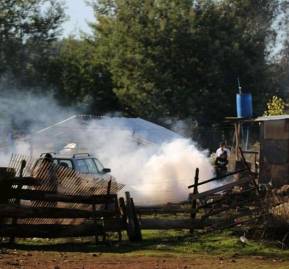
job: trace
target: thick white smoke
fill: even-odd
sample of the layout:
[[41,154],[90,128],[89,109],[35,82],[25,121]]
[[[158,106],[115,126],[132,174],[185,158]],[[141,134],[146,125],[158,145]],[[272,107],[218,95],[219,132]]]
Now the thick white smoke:
[[158,148],[154,154],[149,157],[143,167],[139,184],[131,185],[141,194],[142,202],[159,203],[185,201],[188,196],[188,191],[187,186],[192,184],[193,182],[195,171],[197,167],[200,169],[200,179],[209,179],[213,174],[212,167],[207,158],[204,152],[200,152],[188,139],[179,139],[168,143],[165,143]]
[[[103,161],[105,165],[111,168],[113,173],[121,183],[126,184],[126,190],[130,190],[137,203],[149,204],[153,204],[182,201],[188,199],[188,191],[187,186],[193,183],[196,168],[200,168],[200,179],[207,179],[213,176],[213,169],[207,157],[207,152],[198,150],[194,143],[188,139],[182,138],[177,138],[162,142],[164,143],[139,144],[139,141],[134,139],[134,135],[120,124],[118,125],[116,119],[114,125],[109,128],[103,128],[103,120],[93,121],[85,130],[82,139],[82,144],[88,141],[97,156]],[[161,129],[159,133],[155,133],[156,136],[162,136]]]
[[[108,118],[84,120],[77,117],[39,132],[37,130],[50,125],[57,120],[68,118],[69,113],[58,107],[51,98],[34,98],[29,95],[29,101],[26,97],[25,104],[28,110],[20,116],[24,118],[21,122],[30,122],[29,133],[24,137],[18,138],[8,150],[24,154],[34,154],[36,158],[39,153],[48,151],[59,152],[67,143],[76,143],[79,152],[90,152],[96,155],[105,167],[109,167],[118,181],[126,185],[125,190],[130,191],[137,204],[155,204],[187,200],[189,192],[187,186],[193,183],[194,176],[196,167],[200,168],[200,179],[204,180],[213,176],[213,169],[207,157],[207,152],[198,150],[195,144],[191,141],[161,128],[152,129],[145,122],[140,120],[137,128],[133,129],[125,125],[126,118]],[[7,98],[6,102],[16,105],[23,102],[22,98]],[[15,117],[20,112],[16,110],[13,115],[13,106],[9,113]],[[14,133],[13,124],[9,124],[6,119],[6,124]],[[6,150],[5,157],[9,155]],[[4,124],[4,119],[0,119]]]

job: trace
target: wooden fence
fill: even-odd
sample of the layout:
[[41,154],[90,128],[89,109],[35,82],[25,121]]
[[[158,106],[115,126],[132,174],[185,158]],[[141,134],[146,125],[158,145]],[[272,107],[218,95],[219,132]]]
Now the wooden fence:
[[[262,205],[263,194],[259,190],[257,182],[257,173],[251,171],[247,162],[241,149],[240,153],[243,164],[243,168],[237,171],[229,173],[223,176],[201,181],[199,178],[199,168],[196,169],[194,181],[188,188],[193,190],[189,197],[189,200],[182,203],[174,204],[170,204],[159,206],[141,206],[136,207],[136,218],[140,229],[188,229],[192,232],[196,229],[204,229],[208,231],[212,231],[256,221],[265,216],[266,210]],[[199,186],[207,186],[208,191],[199,192]],[[211,188],[207,185],[214,183],[216,187]]]
[[[223,177],[209,179],[204,181],[199,180],[199,169],[196,169],[195,177],[192,185],[187,187],[194,191],[189,195],[189,200],[182,203],[157,206],[135,206],[133,199],[127,191],[125,198],[118,199],[117,192],[123,185],[110,181],[95,180],[84,178],[80,174],[62,167],[43,166],[35,175],[30,176],[25,172],[25,160],[11,168],[0,168],[0,236],[8,238],[13,242],[15,237],[25,238],[34,237],[50,238],[65,237],[95,236],[96,241],[101,236],[105,241],[107,232],[116,232],[121,240],[122,231],[126,231],[131,241],[138,241],[142,240],[141,230],[187,229],[192,232],[197,229],[211,231],[239,225],[257,220],[264,214],[262,207],[262,195],[259,191],[256,181],[256,173],[252,173],[242,154],[244,163],[244,168]],[[199,186],[216,183],[216,187],[203,192],[199,192]],[[236,174],[238,179],[227,182],[222,180],[228,177],[234,177]]]
[[[120,233],[124,228],[120,215],[117,196],[116,194],[110,194],[110,182],[107,186],[107,193],[95,195],[81,195],[57,193],[52,191],[38,190],[40,179],[27,177],[15,178],[12,170],[1,168],[0,186],[1,192],[0,216],[1,220],[0,229],[0,237],[10,237],[11,241],[16,237],[24,238],[29,237],[54,238],[61,237],[96,236],[96,238],[101,235],[105,237],[106,232],[111,231]],[[70,220],[65,223],[64,220]]]

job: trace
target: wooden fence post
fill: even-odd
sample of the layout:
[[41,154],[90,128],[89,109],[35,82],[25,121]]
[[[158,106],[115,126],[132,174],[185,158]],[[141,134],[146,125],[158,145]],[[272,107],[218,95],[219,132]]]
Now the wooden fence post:
[[[199,174],[199,168],[196,168],[194,182],[194,186],[193,195],[198,194],[198,190]],[[192,208],[191,219],[194,220],[195,220],[196,216],[197,203],[197,199],[194,199],[192,202]],[[191,234],[192,232],[193,234],[194,230],[192,227],[190,230]],[[192,224],[193,226],[193,221]]]
[[127,231],[128,237],[130,241],[133,241],[134,228],[134,224],[132,214],[131,205],[130,194],[129,192],[125,192],[126,203],[126,207],[127,223]]
[[[112,181],[110,180],[109,180],[107,188],[107,195],[110,195],[111,189],[111,185]],[[105,209],[108,209],[108,203],[105,204]]]
[[[94,221],[96,231],[95,234],[95,242],[97,245],[98,241],[98,233],[97,228],[98,224],[97,226],[97,221],[96,216],[93,217],[93,223]],[[95,215],[96,210],[96,205],[94,202],[92,205],[92,210]]]
[[257,183],[255,179],[256,179],[256,174],[255,174],[252,172],[250,167],[248,163],[245,158],[244,154],[241,147],[239,147],[239,151],[241,156],[241,159],[244,165],[248,170],[249,174],[249,176],[251,179],[251,181],[256,189],[257,193],[260,194],[259,188]]
[[127,226],[127,230],[128,236],[130,241],[141,241],[141,235],[139,223],[136,214],[136,212],[132,198],[130,197],[130,193],[128,192],[125,193],[126,198],[126,202]]
[[119,198],[119,205],[121,213],[122,224],[123,224],[126,230],[127,230],[127,212],[125,204],[125,201],[123,197]]
[[133,198],[131,198],[131,206],[133,215],[132,216],[133,218],[135,231],[134,232],[134,240],[132,241],[142,241],[142,237],[141,230],[139,222],[136,211],[134,204]]
[[[22,160],[21,163],[20,172],[19,176],[22,178],[24,175],[24,170],[26,166],[26,160]],[[14,244],[15,242],[15,237],[10,237],[9,242],[10,244]],[[17,218],[13,218],[12,220],[12,224],[15,225],[17,224]],[[15,199],[15,202],[13,202],[17,205],[20,205],[20,199]],[[22,189],[22,186],[18,185],[17,189],[19,190]]]
[[[117,197],[116,196],[114,203],[114,207],[116,208],[114,208],[116,216],[119,221],[120,219],[122,224],[121,216],[120,207],[120,206],[119,202]],[[118,232],[117,230],[118,236],[118,241],[121,242],[122,240],[122,227],[119,227]]]
[[[110,195],[111,189],[111,185],[112,181],[111,178],[108,182],[107,189],[107,193],[105,194]],[[106,231],[104,231],[103,234],[103,240],[105,243],[106,239]],[[105,209],[106,211],[109,207],[108,203],[105,203]]]
[[[8,183],[7,185],[7,181],[14,179],[16,173],[14,169],[10,169],[5,167],[0,167],[0,202],[1,204],[5,204],[8,203],[8,195],[11,187]],[[0,224],[3,224],[7,222],[7,219],[5,218],[1,218],[0,220]],[[3,241],[3,237],[1,237],[0,239],[1,243]],[[10,219],[9,220],[10,222]]]

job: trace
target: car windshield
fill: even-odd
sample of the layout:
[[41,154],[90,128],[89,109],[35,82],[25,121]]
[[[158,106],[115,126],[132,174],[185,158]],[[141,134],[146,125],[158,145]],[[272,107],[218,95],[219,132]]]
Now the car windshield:
[[95,159],[85,158],[87,159],[76,159],[75,162],[75,169],[80,172],[82,173],[93,174],[97,174],[102,172],[103,168],[103,167],[100,162],[98,162],[99,164],[98,166],[96,162],[95,163]]
[[98,173],[101,171],[99,170],[98,169],[98,168],[93,160],[94,159],[87,159],[85,160],[88,167],[89,173],[94,173],[92,174]]
[[[53,162],[55,165],[59,165],[67,168],[74,169],[79,172],[81,173],[88,174],[102,174],[104,173],[103,168],[104,170],[104,167],[100,161],[98,159],[94,158],[84,157],[83,159],[75,158],[71,159],[59,158],[55,158],[54,157]],[[39,159],[36,163],[35,167],[39,164],[42,159]]]
[[75,169],[81,173],[89,173],[88,165],[86,163],[85,159],[79,159],[75,160]]
[[102,172],[104,168],[104,167],[100,161],[97,159],[95,158],[93,159],[96,165],[99,172]]

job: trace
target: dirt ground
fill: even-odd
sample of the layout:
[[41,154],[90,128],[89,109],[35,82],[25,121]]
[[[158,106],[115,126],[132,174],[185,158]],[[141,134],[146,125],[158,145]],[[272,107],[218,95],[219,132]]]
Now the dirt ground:
[[2,250],[0,256],[0,268],[43,269],[93,269],[91,268],[114,269],[191,269],[195,268],[202,269],[209,269],[230,268],[235,269],[254,268],[289,268],[289,260],[272,259],[261,257],[227,257],[206,255],[191,255],[190,257],[176,256],[177,257],[166,255],[168,256],[131,256],[123,254],[109,254],[93,253],[71,252],[37,251],[9,250]]

